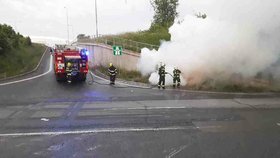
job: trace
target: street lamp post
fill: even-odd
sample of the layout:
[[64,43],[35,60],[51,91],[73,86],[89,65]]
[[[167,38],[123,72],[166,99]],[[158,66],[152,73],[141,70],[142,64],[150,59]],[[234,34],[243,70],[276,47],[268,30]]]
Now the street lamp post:
[[63,7],[66,9],[67,23],[67,44],[69,44],[69,25],[68,12],[68,8],[67,7]]
[[96,22],[95,20],[96,24],[96,37],[98,37],[98,21],[97,8],[97,0],[95,0],[95,18]]

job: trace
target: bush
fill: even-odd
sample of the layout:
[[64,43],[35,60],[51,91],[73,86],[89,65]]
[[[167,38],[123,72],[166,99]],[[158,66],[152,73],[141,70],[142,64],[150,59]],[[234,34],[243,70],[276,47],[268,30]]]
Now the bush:
[[[9,52],[11,49],[15,48],[19,48],[21,44],[24,44],[30,46],[31,44],[31,39],[29,37],[25,38],[20,34],[15,32],[12,27],[5,24],[0,24],[0,46],[2,49],[0,51],[1,55],[2,54]],[[25,42],[22,42],[23,41]]]
[[26,45],[31,46],[32,44],[30,37],[28,37],[30,36],[26,37]]
[[[144,83],[148,83],[149,81],[148,82],[149,77],[147,76],[142,76],[140,72],[136,71],[129,71],[122,69],[118,69],[118,73],[117,78],[118,78],[129,81],[139,82]],[[97,70],[106,75],[108,75],[107,68],[108,70],[108,68],[101,66],[95,68],[97,69]]]

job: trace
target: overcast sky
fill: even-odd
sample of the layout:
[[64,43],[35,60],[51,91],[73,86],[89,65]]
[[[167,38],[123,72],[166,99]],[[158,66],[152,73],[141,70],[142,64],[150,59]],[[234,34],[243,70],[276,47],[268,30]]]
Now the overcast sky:
[[[40,37],[48,39],[48,38],[53,39],[54,38],[67,40],[67,19],[65,6],[68,10],[69,20],[70,39],[74,39],[78,34],[83,33],[89,35],[95,34],[95,11],[94,9],[95,5],[94,0],[0,0],[0,23],[5,23],[13,26],[15,30],[26,36],[30,36],[34,39]],[[153,16],[153,9],[150,4],[150,0],[97,0],[98,6],[99,34],[113,34],[131,31],[145,30],[150,26]],[[181,16],[184,13],[190,5],[186,0],[180,0],[180,5],[179,10]],[[197,0],[202,2],[205,0]]]
[[[70,31],[70,38],[72,39],[81,33],[92,35],[95,33],[95,18],[94,7],[95,5],[94,0],[0,0],[0,23],[5,23],[13,26],[15,30],[23,34],[23,35],[45,37],[67,38],[66,11],[65,6],[68,10]],[[149,28],[153,15],[153,10],[148,0],[97,0],[98,6],[99,34],[112,34],[130,31],[134,31],[143,30]]]

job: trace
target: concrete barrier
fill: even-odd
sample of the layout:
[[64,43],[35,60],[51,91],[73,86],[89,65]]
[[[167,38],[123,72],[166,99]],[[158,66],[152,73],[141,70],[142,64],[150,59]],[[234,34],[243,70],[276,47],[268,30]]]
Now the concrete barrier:
[[128,71],[137,70],[137,65],[140,55],[139,53],[132,52],[127,50],[123,50],[123,54],[120,56],[114,56],[113,53],[112,47],[107,45],[102,44],[88,43],[78,43],[77,45],[80,47],[86,48],[90,52],[89,57],[89,63],[90,67],[101,66],[103,66],[108,67],[108,66],[110,62],[112,63],[118,68],[124,69]]

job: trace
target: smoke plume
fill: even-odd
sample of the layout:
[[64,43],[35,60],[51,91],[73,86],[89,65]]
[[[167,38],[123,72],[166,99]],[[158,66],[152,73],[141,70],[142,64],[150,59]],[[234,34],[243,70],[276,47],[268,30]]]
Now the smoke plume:
[[[161,62],[165,63],[169,69],[169,73],[172,73],[172,68],[177,67],[181,69],[183,78],[190,82],[198,83],[207,78],[228,80],[234,75],[239,75],[243,78],[255,77],[260,72],[267,70],[278,70],[270,72],[274,76],[280,76],[279,66],[275,63],[278,61],[280,53],[280,0],[274,0],[269,1],[259,0],[234,0],[230,1],[222,0],[212,0],[208,1],[194,0],[189,0],[184,3],[188,4],[188,9],[192,8],[192,12],[187,13],[183,18],[180,23],[176,22],[169,30],[171,37],[171,41],[162,43],[158,51],[154,50],[142,49],[141,57],[138,64],[139,69],[143,75],[152,74],[150,78],[151,83],[157,83],[156,70],[157,65]],[[206,19],[196,17],[195,14],[199,12],[208,14]],[[273,64],[275,68],[271,68]],[[201,8],[204,10],[199,10]]]

